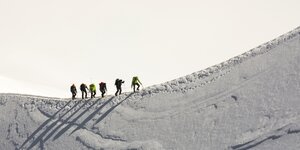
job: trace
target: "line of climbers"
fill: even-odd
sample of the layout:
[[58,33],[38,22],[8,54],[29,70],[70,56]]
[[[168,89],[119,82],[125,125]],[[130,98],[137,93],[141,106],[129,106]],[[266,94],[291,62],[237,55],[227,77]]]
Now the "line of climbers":
[[[91,94],[91,98],[95,98],[96,94],[96,88],[95,84],[90,84],[88,89],[87,84],[82,83],[80,86],[80,88],[82,95],[82,99],[88,98],[87,97],[88,90]],[[139,89],[142,84],[137,76],[134,76],[132,79],[131,89],[132,88],[133,88],[133,92],[136,92],[136,90],[140,90]],[[120,79],[116,79],[115,81],[115,85],[117,90],[115,94],[115,96],[120,95],[122,91],[122,84],[126,82]],[[99,82],[99,89],[101,93],[101,96],[104,97],[104,95],[107,91],[106,83],[105,82],[101,82],[100,84]],[[77,89],[74,83],[70,88],[72,95],[72,99],[74,100],[77,94]],[[136,87],[137,85],[137,89]]]

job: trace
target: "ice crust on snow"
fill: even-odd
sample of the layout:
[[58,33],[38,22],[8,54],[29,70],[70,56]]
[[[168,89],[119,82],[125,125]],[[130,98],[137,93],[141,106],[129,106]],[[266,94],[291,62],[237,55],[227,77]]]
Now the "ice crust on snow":
[[184,149],[220,149],[235,150],[258,149],[299,149],[300,131],[300,98],[300,26],[294,30],[232,59],[206,69],[162,84],[149,87],[136,93],[125,93],[119,96],[108,96],[104,98],[100,98],[81,100],[75,100],[15,94],[0,94],[0,114],[1,128],[0,149],[61,149],[130,150],[135,149],[139,150]]

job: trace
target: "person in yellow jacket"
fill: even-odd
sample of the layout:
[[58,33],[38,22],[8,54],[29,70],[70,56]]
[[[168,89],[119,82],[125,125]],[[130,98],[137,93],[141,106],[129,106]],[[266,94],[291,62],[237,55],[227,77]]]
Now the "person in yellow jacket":
[[131,87],[132,87],[134,92],[135,92],[135,88],[137,85],[137,89],[138,91],[141,84],[142,86],[142,84],[137,76],[135,76],[132,78],[132,82]]
[[96,88],[95,84],[90,84],[90,86],[91,98],[95,98],[96,92]]

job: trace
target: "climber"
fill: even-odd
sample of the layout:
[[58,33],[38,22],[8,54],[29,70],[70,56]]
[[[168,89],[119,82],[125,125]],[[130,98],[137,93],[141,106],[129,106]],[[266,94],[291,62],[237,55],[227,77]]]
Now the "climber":
[[89,90],[87,86],[85,86],[87,85],[83,83],[80,85],[80,89],[82,93],[82,99],[87,98],[87,90]]
[[138,78],[139,77],[135,76],[132,78],[132,82],[131,87],[132,87],[134,92],[135,92],[135,86],[137,86],[137,89],[139,92],[140,84],[142,85],[142,84]]
[[96,88],[95,84],[90,84],[90,86],[91,98],[95,98],[96,92]]
[[121,85],[126,81],[124,81],[120,79],[116,79],[115,84],[115,85],[117,89],[116,94],[115,92],[115,96],[117,96],[119,92],[119,96],[121,94],[122,90]]
[[76,96],[77,92],[76,86],[73,84],[70,88],[72,95],[72,99],[74,100]]
[[104,93],[105,94],[107,90],[106,85],[106,83],[102,82],[100,84],[99,82],[99,87],[101,94],[102,92],[102,97],[104,97]]

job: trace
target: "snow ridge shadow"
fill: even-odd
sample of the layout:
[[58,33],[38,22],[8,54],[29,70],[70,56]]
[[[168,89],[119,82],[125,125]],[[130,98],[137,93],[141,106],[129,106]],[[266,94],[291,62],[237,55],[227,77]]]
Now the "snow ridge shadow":
[[[49,135],[53,134],[53,130],[55,132],[57,128],[53,129],[58,123],[62,121],[64,116],[65,116],[74,109],[81,103],[78,101],[68,110],[64,113],[60,115],[59,116],[56,120],[55,117],[55,115],[47,120],[30,136],[27,139],[22,145],[21,148],[27,143],[29,142],[27,141],[33,140],[32,142],[27,149],[31,149],[39,143],[40,143],[40,148],[43,149],[43,146],[45,142],[49,139]],[[88,100],[82,105],[81,105],[79,109],[78,109],[67,118],[67,119],[76,114],[81,108],[87,104],[90,100]],[[63,111],[65,107],[69,104],[67,103],[61,110]],[[52,130],[52,131],[45,139],[44,137]],[[35,136],[40,132],[41,132],[36,138]],[[59,110],[58,112],[55,114],[58,114]],[[42,129],[45,128],[44,130]]]
[[[96,115],[116,97],[112,97],[104,102],[100,102],[101,98],[97,99],[91,103],[92,99],[90,99],[84,102],[80,101],[75,102],[73,106],[70,106],[72,100],[69,101],[56,112],[52,115],[47,114],[40,109],[37,109],[45,116],[49,118],[39,126],[23,143],[18,149],[31,149],[39,144],[39,149],[44,149],[44,144],[52,138],[52,142],[53,141],[59,138],[63,135],[70,129],[75,126],[76,128],[72,130],[69,136],[75,132],[80,129],[86,129],[91,132],[95,134],[99,135],[104,139],[112,139],[106,136],[104,136],[85,127],[89,121],[93,120],[93,126],[97,124],[107,117],[117,107],[134,94],[135,93],[131,93],[123,99],[114,105],[108,107],[111,107],[103,113],[97,118]],[[92,112],[87,115],[86,114],[90,111],[92,107],[97,104],[100,106]],[[83,108],[88,104],[90,105],[86,108]],[[84,120],[79,123],[80,119]],[[67,106],[71,107],[68,110]],[[83,116],[88,116],[84,118]],[[125,140],[120,140],[123,141]]]
[[[75,118],[70,122],[67,121],[72,118],[75,114],[74,112],[71,116],[70,116],[61,124],[59,128],[66,124],[68,125],[66,126],[62,129],[54,136],[53,140],[56,140],[57,139],[70,129],[72,126],[76,125],[76,121],[89,111],[89,109],[93,107],[96,103],[97,105],[97,101],[95,101],[95,102],[82,112]],[[112,98],[108,100],[103,104],[99,107],[102,108],[98,110],[100,110],[106,105],[114,98],[112,96]],[[49,139],[51,137],[50,135]]]
[[109,114],[117,107],[126,100],[131,97],[134,93],[130,93],[128,96],[121,101],[119,102],[108,110],[100,117],[98,117],[100,118],[96,120],[94,124],[95,125],[102,121],[106,116],[107,118],[108,113]]
[[[60,109],[48,119],[37,128],[23,143],[20,147],[21,150],[30,140],[33,140],[36,135],[45,127],[52,121],[59,112],[63,111],[66,107],[67,106],[71,103],[71,100],[69,101]],[[63,115],[61,116],[63,116],[74,108],[73,106],[72,108]]]
[[[66,124],[69,119],[76,114],[86,105],[92,100],[90,99],[86,101],[85,101],[79,108],[72,113],[65,119],[62,119],[78,106],[81,102],[82,101],[77,101],[70,109],[66,109],[66,107],[72,102],[70,101],[65,105],[58,111],[38,127],[26,140],[21,146],[20,149],[32,149],[35,146],[40,143],[40,148],[43,149],[43,147],[44,143],[48,141],[55,132],[59,130],[62,126]],[[28,147],[26,148],[25,147],[26,144],[30,142],[28,141],[32,141]],[[97,100],[93,103],[95,104],[99,101]],[[61,112],[62,112],[65,111],[67,112],[59,114]],[[58,115],[60,117],[56,118],[54,118]],[[59,124],[58,126],[56,125]]]

